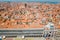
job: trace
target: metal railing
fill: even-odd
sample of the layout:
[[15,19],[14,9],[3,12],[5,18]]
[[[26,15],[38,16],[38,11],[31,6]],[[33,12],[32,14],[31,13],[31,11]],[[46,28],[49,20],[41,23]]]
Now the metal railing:
[[33,30],[0,30],[0,36],[4,36],[2,35],[7,36],[18,36],[21,35],[19,36],[23,35],[27,37],[28,36],[41,36],[44,32],[43,33],[44,29],[35,29]]
[[[12,37],[23,36],[24,34],[24,37],[42,37],[51,38],[48,40],[52,39],[53,40],[60,40],[60,34],[57,33],[60,32],[57,28],[57,30],[49,30],[39,29],[35,29],[33,30],[0,30],[0,36]],[[43,35],[48,35],[46,36]],[[51,32],[51,34],[49,33]],[[50,34],[50,37],[49,35]]]

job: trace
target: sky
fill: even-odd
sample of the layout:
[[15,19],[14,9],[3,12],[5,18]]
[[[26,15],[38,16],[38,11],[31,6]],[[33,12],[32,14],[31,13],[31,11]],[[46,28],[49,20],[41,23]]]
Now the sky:
[[44,1],[47,2],[45,1],[54,2],[60,2],[60,0],[0,0],[1,1],[41,1],[39,2]]

